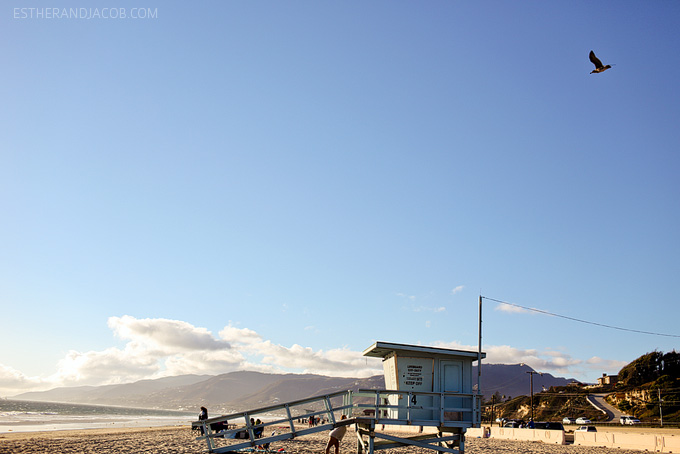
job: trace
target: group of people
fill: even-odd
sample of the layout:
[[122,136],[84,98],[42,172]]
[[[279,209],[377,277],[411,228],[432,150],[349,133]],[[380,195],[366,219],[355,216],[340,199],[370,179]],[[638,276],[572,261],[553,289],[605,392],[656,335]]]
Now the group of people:
[[324,422],[324,420],[319,417],[311,416],[308,420],[309,427],[313,427],[317,425],[325,423]]
[[255,426],[260,426],[262,423],[260,419],[255,420],[251,417],[250,422],[250,423],[253,428],[253,433],[255,438],[260,438],[263,436],[264,428],[262,427],[257,427]]

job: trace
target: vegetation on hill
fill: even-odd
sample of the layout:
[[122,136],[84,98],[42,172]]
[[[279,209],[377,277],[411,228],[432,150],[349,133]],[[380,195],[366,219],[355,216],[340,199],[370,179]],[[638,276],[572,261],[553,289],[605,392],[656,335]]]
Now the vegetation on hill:
[[[552,387],[547,391],[534,394],[533,399],[534,409],[533,413],[535,421],[560,421],[565,417],[584,417],[596,422],[605,419],[603,414],[592,406],[586,399],[586,394],[580,386],[569,386],[567,387]],[[490,421],[499,418],[513,419],[527,421],[531,418],[531,396],[519,396],[506,401],[497,402],[492,406],[492,401],[486,401],[485,420]]]
[[666,353],[655,351],[641,356],[621,369],[618,376],[618,382],[613,389],[609,401],[624,412],[645,420],[660,420],[663,415],[664,421],[680,421],[680,353],[674,351]]
[[680,378],[680,353],[673,351],[665,354],[661,352],[656,351],[645,354],[622,368],[618,375],[618,380],[621,385],[630,387],[641,386],[657,381],[663,377],[667,377],[672,380]]

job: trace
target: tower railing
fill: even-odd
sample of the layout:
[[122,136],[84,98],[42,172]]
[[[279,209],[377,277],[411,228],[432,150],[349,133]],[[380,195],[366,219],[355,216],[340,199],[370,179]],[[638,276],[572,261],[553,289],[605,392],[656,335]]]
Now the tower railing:
[[[374,428],[380,425],[408,425],[437,427],[439,434],[436,445],[441,445],[445,441],[455,441],[459,451],[440,446],[431,448],[439,451],[462,452],[464,429],[479,426],[481,419],[481,396],[477,394],[444,392],[423,392],[369,389],[363,389],[356,391],[343,391],[216,417],[193,422],[192,428],[202,431],[198,439],[206,440],[208,453],[223,453],[244,450],[266,450],[270,443],[295,438],[345,425],[355,424],[361,449],[373,454],[373,438],[377,436],[387,440],[401,440],[392,436],[376,434],[374,429],[364,431],[366,427]],[[361,435],[370,435],[370,442],[363,443]],[[444,432],[453,433],[449,438],[441,438]],[[339,415],[345,415],[348,419],[340,419]]]

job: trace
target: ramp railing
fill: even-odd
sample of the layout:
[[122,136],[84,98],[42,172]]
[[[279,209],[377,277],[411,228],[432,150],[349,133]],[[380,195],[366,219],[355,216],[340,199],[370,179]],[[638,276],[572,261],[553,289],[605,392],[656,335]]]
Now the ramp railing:
[[[394,442],[398,445],[414,445],[446,452],[463,452],[463,436],[467,428],[480,426],[481,418],[481,395],[468,393],[399,391],[395,390],[362,389],[358,391],[343,391],[261,408],[254,410],[234,413],[191,423],[193,428],[201,430],[201,436],[197,438],[206,440],[208,453],[223,453],[249,449],[266,451],[270,443],[295,438],[345,425],[355,424],[359,441],[359,450],[373,454],[375,436]],[[378,425],[405,425],[437,427],[439,435],[435,439],[418,441],[377,433],[375,429]],[[438,445],[453,441],[458,450]],[[345,415],[350,419],[340,420],[339,415]],[[444,432],[454,434],[447,438],[443,437]],[[369,436],[369,441],[363,442],[363,435]],[[383,447],[394,447],[391,443]],[[322,423],[316,424],[318,418]]]
[[[353,407],[351,391],[340,391],[335,393],[265,407],[248,411],[229,414],[193,422],[192,428],[201,430],[202,435],[197,439],[205,439],[209,453],[219,453],[228,452],[268,445],[270,443],[294,438],[313,433],[329,430],[335,426],[349,424],[349,419],[339,423],[339,414],[350,416]],[[324,421],[322,424],[308,423],[318,419]],[[258,425],[251,422],[261,418],[262,422]]]

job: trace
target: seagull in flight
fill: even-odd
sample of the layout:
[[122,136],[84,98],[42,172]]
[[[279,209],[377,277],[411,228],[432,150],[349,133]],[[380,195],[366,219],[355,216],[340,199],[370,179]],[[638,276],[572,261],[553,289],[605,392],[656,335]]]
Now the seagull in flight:
[[591,74],[604,72],[606,70],[611,68],[611,65],[608,65],[604,66],[601,61],[597,58],[592,50],[591,49],[589,56],[590,61],[595,65],[595,70],[591,71],[590,75]]

